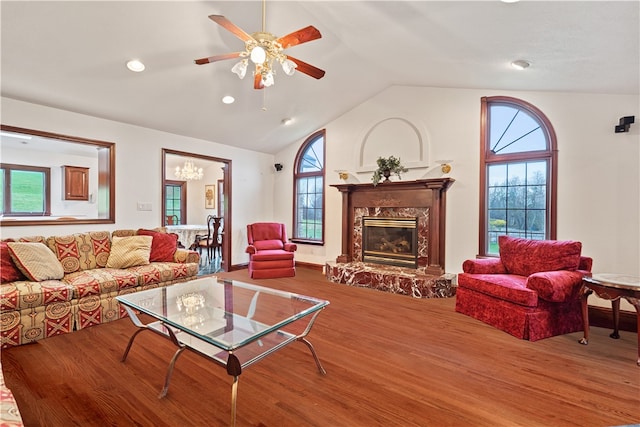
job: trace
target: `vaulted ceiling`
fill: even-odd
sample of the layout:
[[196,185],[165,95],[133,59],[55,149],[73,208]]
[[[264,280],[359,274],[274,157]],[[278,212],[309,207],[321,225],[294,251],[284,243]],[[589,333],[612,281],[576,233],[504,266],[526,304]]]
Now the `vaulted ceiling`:
[[[318,81],[298,72],[290,77],[279,71],[273,87],[260,91],[254,90],[251,75],[240,81],[230,70],[237,60],[195,66],[193,59],[242,50],[244,42],[206,17],[212,14],[222,14],[249,34],[262,29],[262,2],[251,1],[1,1],[1,92],[3,96],[271,154],[306,136],[391,85],[626,94],[638,94],[640,70],[640,1],[522,1],[510,4],[497,1],[266,1],[266,30],[280,37],[311,24],[321,31],[322,38],[285,51],[326,71],[325,77]],[[144,73],[132,73],[124,64],[135,57],[147,64]],[[527,70],[516,72],[508,64],[515,59],[525,59],[533,63]],[[236,102],[226,106],[220,100],[225,95],[235,96]],[[288,127],[281,124],[284,118],[294,119]]]

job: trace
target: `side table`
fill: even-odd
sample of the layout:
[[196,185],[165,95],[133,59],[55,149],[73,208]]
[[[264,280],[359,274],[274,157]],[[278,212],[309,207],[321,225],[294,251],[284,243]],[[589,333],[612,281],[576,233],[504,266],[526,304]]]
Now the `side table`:
[[609,336],[614,339],[619,339],[619,322],[620,298],[624,298],[635,307],[637,314],[638,338],[638,352],[637,365],[640,366],[640,277],[626,275],[613,273],[602,273],[583,278],[582,297],[582,310],[584,325],[584,337],[578,341],[584,345],[588,344],[589,336],[589,328],[588,307],[587,300],[589,295],[594,292],[601,298],[612,301],[612,306],[614,325],[614,330]]

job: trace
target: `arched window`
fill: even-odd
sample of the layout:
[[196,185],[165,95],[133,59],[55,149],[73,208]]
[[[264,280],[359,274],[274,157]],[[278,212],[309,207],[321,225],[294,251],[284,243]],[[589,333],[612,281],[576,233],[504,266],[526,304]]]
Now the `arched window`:
[[481,101],[481,144],[482,150],[480,170],[480,221],[479,254],[483,256],[499,254],[497,236],[504,235],[533,239],[556,239],[556,193],[557,171],[557,149],[555,132],[549,121],[543,113],[531,104],[515,98],[501,97],[483,97]]
[[306,139],[298,152],[295,160],[294,179],[294,227],[292,241],[315,244],[324,244],[324,181],[325,167],[324,163],[325,155],[325,129],[316,132]]

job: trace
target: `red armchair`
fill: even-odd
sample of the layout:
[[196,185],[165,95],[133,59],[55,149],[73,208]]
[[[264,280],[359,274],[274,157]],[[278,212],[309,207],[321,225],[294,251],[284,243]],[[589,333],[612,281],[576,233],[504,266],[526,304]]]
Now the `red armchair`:
[[583,330],[580,294],[583,276],[591,274],[592,258],[581,256],[581,242],[570,241],[532,240],[499,236],[500,258],[466,260],[463,264],[463,273],[458,275],[458,287],[456,293],[456,311],[475,318],[504,331],[518,338],[534,341],[554,336]]
[[247,230],[248,246],[245,251],[250,255],[249,269],[250,277],[258,279],[264,278],[295,277],[295,268],[294,253],[297,249],[296,245],[288,241],[284,224],[268,222],[256,223],[247,225]]

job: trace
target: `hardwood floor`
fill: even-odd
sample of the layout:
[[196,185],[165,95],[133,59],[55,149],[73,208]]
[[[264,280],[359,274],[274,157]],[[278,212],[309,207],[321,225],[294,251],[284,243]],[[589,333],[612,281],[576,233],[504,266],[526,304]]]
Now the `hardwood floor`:
[[[423,300],[327,282],[320,272],[299,267],[296,278],[252,281],[245,270],[218,275],[331,300],[309,335],[328,374],[320,375],[306,346],[295,343],[246,369],[240,377],[238,397],[238,426],[606,426],[640,423],[640,367],[636,366],[636,334],[622,331],[620,340],[609,339],[609,329],[592,328],[589,346],[578,345],[581,332],[534,342],[523,341],[454,311],[454,298]],[[188,350],[178,359],[167,398],[157,399],[174,346],[167,340],[152,333],[141,333],[124,364],[119,361],[134,327],[128,319],[121,320],[1,352],[6,383],[14,392],[26,426],[225,426],[230,420],[231,379],[222,368]]]

